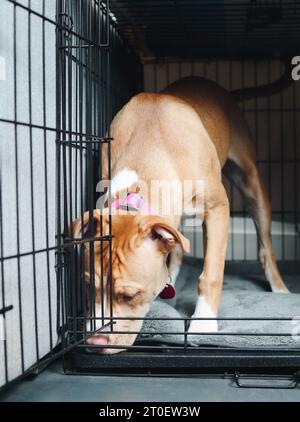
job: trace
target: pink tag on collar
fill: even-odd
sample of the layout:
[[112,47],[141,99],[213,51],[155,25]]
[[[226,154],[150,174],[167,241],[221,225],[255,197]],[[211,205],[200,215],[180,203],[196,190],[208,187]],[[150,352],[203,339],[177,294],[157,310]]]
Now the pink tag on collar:
[[167,282],[164,288],[160,294],[160,298],[163,299],[171,299],[175,297],[176,295],[176,291],[173,285]]

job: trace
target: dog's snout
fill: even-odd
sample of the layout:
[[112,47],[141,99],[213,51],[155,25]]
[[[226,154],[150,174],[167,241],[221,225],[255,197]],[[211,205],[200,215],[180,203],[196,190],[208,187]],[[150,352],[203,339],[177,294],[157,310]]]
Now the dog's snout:
[[91,337],[86,340],[86,343],[90,345],[96,345],[103,346],[108,344],[108,336],[103,334],[97,334]]

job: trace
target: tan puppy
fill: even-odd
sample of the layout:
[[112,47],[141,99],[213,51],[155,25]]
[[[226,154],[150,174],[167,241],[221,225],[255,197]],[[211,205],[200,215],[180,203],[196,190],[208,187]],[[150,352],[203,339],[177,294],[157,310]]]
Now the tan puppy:
[[[272,249],[270,237],[271,221],[270,204],[257,170],[250,131],[241,112],[230,94],[217,84],[202,78],[190,77],[177,81],[158,94],[142,93],[131,99],[116,116],[111,124],[112,148],[111,158],[112,180],[111,192],[114,197],[126,190],[132,192],[138,191],[147,198],[152,209],[158,210],[159,216],[147,215],[135,212],[112,216],[112,228],[114,237],[112,245],[113,255],[113,315],[119,317],[145,317],[151,303],[163,288],[170,274],[174,283],[181,261],[182,249],[189,250],[188,241],[178,231],[181,213],[165,213],[160,206],[163,193],[149,199],[150,184],[153,180],[183,183],[184,181],[203,182],[204,196],[199,194],[195,189],[178,197],[183,204],[182,213],[188,212],[189,206],[200,207],[204,201],[203,225],[205,253],[204,266],[198,281],[198,299],[193,318],[216,318],[220,303],[228,232],[229,212],[229,203],[221,178],[221,169],[232,180],[243,194],[257,230],[260,248],[259,257],[272,290],[279,293],[288,291],[280,276]],[[88,341],[92,344],[132,345],[141,326],[141,321],[128,321],[117,321],[113,330],[120,333],[94,336]],[[212,332],[217,330],[217,320],[195,320],[190,323],[189,332]],[[95,274],[98,304],[100,299],[100,247],[96,241],[94,250],[95,262]],[[81,224],[81,220],[76,220],[74,227],[74,236],[80,236],[86,231]],[[96,236],[100,233],[99,215],[95,210]],[[104,276],[107,277],[107,249],[104,253]],[[110,315],[110,305],[106,303],[106,315]],[[103,167],[107,162],[107,156],[103,155]],[[115,349],[105,349],[109,353],[120,351]],[[135,332],[131,334],[121,334],[127,330]],[[88,213],[84,219],[88,227]],[[90,247],[86,247],[87,261]],[[109,297],[108,284],[105,297]],[[85,279],[89,281],[89,272]]]

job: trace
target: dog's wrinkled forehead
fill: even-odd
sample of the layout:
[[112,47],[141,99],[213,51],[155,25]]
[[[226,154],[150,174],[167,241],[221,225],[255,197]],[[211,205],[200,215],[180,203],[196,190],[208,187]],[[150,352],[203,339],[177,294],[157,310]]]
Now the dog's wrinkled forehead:
[[[189,241],[181,233],[162,218],[158,216],[148,215],[143,215],[136,212],[129,212],[120,210],[117,215],[111,215],[112,239],[112,252],[113,270],[117,264],[120,266],[128,266],[131,261],[127,259],[134,254],[144,261],[140,265],[147,263],[147,255],[141,257],[141,246],[144,240],[147,240],[148,252],[167,254],[178,244],[186,251],[189,252]],[[83,217],[76,220],[73,225],[73,235],[75,239],[86,238],[97,238],[109,235],[109,224],[110,218],[106,209],[101,215],[100,210],[94,210],[93,214],[86,212]],[[98,262],[101,252],[103,253],[104,272],[106,273],[108,266],[109,253],[108,242],[94,241],[93,246],[94,255]],[[91,250],[89,241],[85,243],[86,247],[85,249],[87,258]],[[99,269],[99,264],[97,261],[97,272]]]

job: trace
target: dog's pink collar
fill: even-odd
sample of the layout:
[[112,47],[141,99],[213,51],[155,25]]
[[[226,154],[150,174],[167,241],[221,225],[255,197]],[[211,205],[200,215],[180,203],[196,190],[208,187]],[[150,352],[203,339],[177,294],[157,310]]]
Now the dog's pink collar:
[[115,199],[112,203],[112,208],[119,209],[121,209],[131,211],[140,211],[144,214],[149,215],[158,215],[157,211],[148,204],[145,202],[143,197],[137,193],[132,192],[134,193],[128,193],[126,197],[123,199]]

